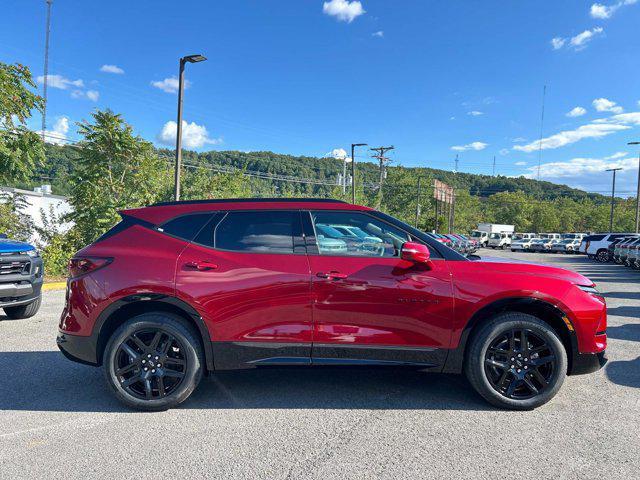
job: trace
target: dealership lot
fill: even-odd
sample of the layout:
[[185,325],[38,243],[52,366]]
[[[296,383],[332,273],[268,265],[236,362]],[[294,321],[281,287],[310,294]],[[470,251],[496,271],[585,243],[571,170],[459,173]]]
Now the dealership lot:
[[609,309],[609,365],[595,374],[568,378],[556,398],[534,412],[496,411],[474,392],[463,377],[392,370],[325,369],[277,369],[221,373],[207,379],[181,408],[161,413],[141,413],[125,410],[107,389],[101,370],[67,361],[55,348],[56,324],[65,298],[63,291],[45,292],[42,309],[33,319],[12,321],[0,316],[0,332],[4,344],[0,353],[0,476],[6,478],[114,476],[125,478],[228,476],[251,478],[503,478],[519,475],[528,478],[551,474],[557,478],[634,478],[640,470],[640,417],[640,273],[618,265],[596,263],[582,256],[523,253],[483,250],[479,254],[549,263],[576,270],[594,280],[607,298]]

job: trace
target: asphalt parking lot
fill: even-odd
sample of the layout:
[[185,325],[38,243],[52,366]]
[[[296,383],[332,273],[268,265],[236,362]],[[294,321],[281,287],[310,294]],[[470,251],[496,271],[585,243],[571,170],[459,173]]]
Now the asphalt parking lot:
[[190,478],[194,477],[275,478],[535,478],[638,478],[640,463],[640,273],[618,265],[599,264],[580,256],[481,251],[482,255],[504,256],[558,265],[575,270],[593,279],[607,298],[609,309],[609,365],[595,374],[568,378],[555,400],[533,412],[499,411],[488,405],[472,389],[463,377],[392,370],[314,369],[302,370],[282,369],[222,373],[206,379],[182,407],[163,413],[134,413],[121,406],[108,390],[101,370],[69,362],[55,348],[55,334],[64,299],[64,291],[45,292],[41,312],[30,320],[11,321],[0,315],[0,478]]

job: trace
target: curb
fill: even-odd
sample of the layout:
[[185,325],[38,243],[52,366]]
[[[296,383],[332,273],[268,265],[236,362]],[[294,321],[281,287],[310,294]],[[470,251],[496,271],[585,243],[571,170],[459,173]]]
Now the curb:
[[52,283],[47,283],[43,284],[42,289],[44,291],[56,290],[60,290],[66,288],[66,282],[50,282]]

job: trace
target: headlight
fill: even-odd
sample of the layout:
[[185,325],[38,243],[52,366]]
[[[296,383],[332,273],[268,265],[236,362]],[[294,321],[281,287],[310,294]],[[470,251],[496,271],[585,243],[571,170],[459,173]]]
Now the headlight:
[[607,303],[603,295],[593,286],[576,285],[577,287],[586,293],[587,293],[593,296],[599,300],[603,303]]
[[33,249],[31,250],[20,252],[20,254],[25,255],[27,255],[31,257],[37,257],[39,256],[39,252],[37,250]]

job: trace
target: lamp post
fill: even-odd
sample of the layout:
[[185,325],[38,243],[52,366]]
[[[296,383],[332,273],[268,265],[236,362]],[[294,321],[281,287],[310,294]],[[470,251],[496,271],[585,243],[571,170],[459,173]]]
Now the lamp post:
[[182,111],[184,82],[184,72],[186,63],[198,63],[206,60],[205,56],[198,54],[181,57],[179,63],[179,77],[178,100],[177,119],[176,152],[175,170],[174,191],[174,199],[178,202],[180,199],[180,177],[182,153]]
[[[640,154],[639,152],[638,175],[638,179],[636,197],[636,204],[635,225],[635,233],[640,233]],[[629,142],[628,145],[640,145],[640,142]]]
[[614,215],[615,197],[615,187],[616,173],[617,171],[623,169],[621,168],[614,168],[612,169],[608,169],[605,171],[612,171],[613,173],[612,187],[611,202],[610,223],[610,227],[609,232],[613,232],[613,219]]
[[356,189],[355,166],[356,163],[355,158],[355,147],[364,146],[368,145],[365,143],[351,144],[351,156],[352,160],[351,164],[352,184],[352,203],[355,204],[356,202],[356,192],[355,187]]

